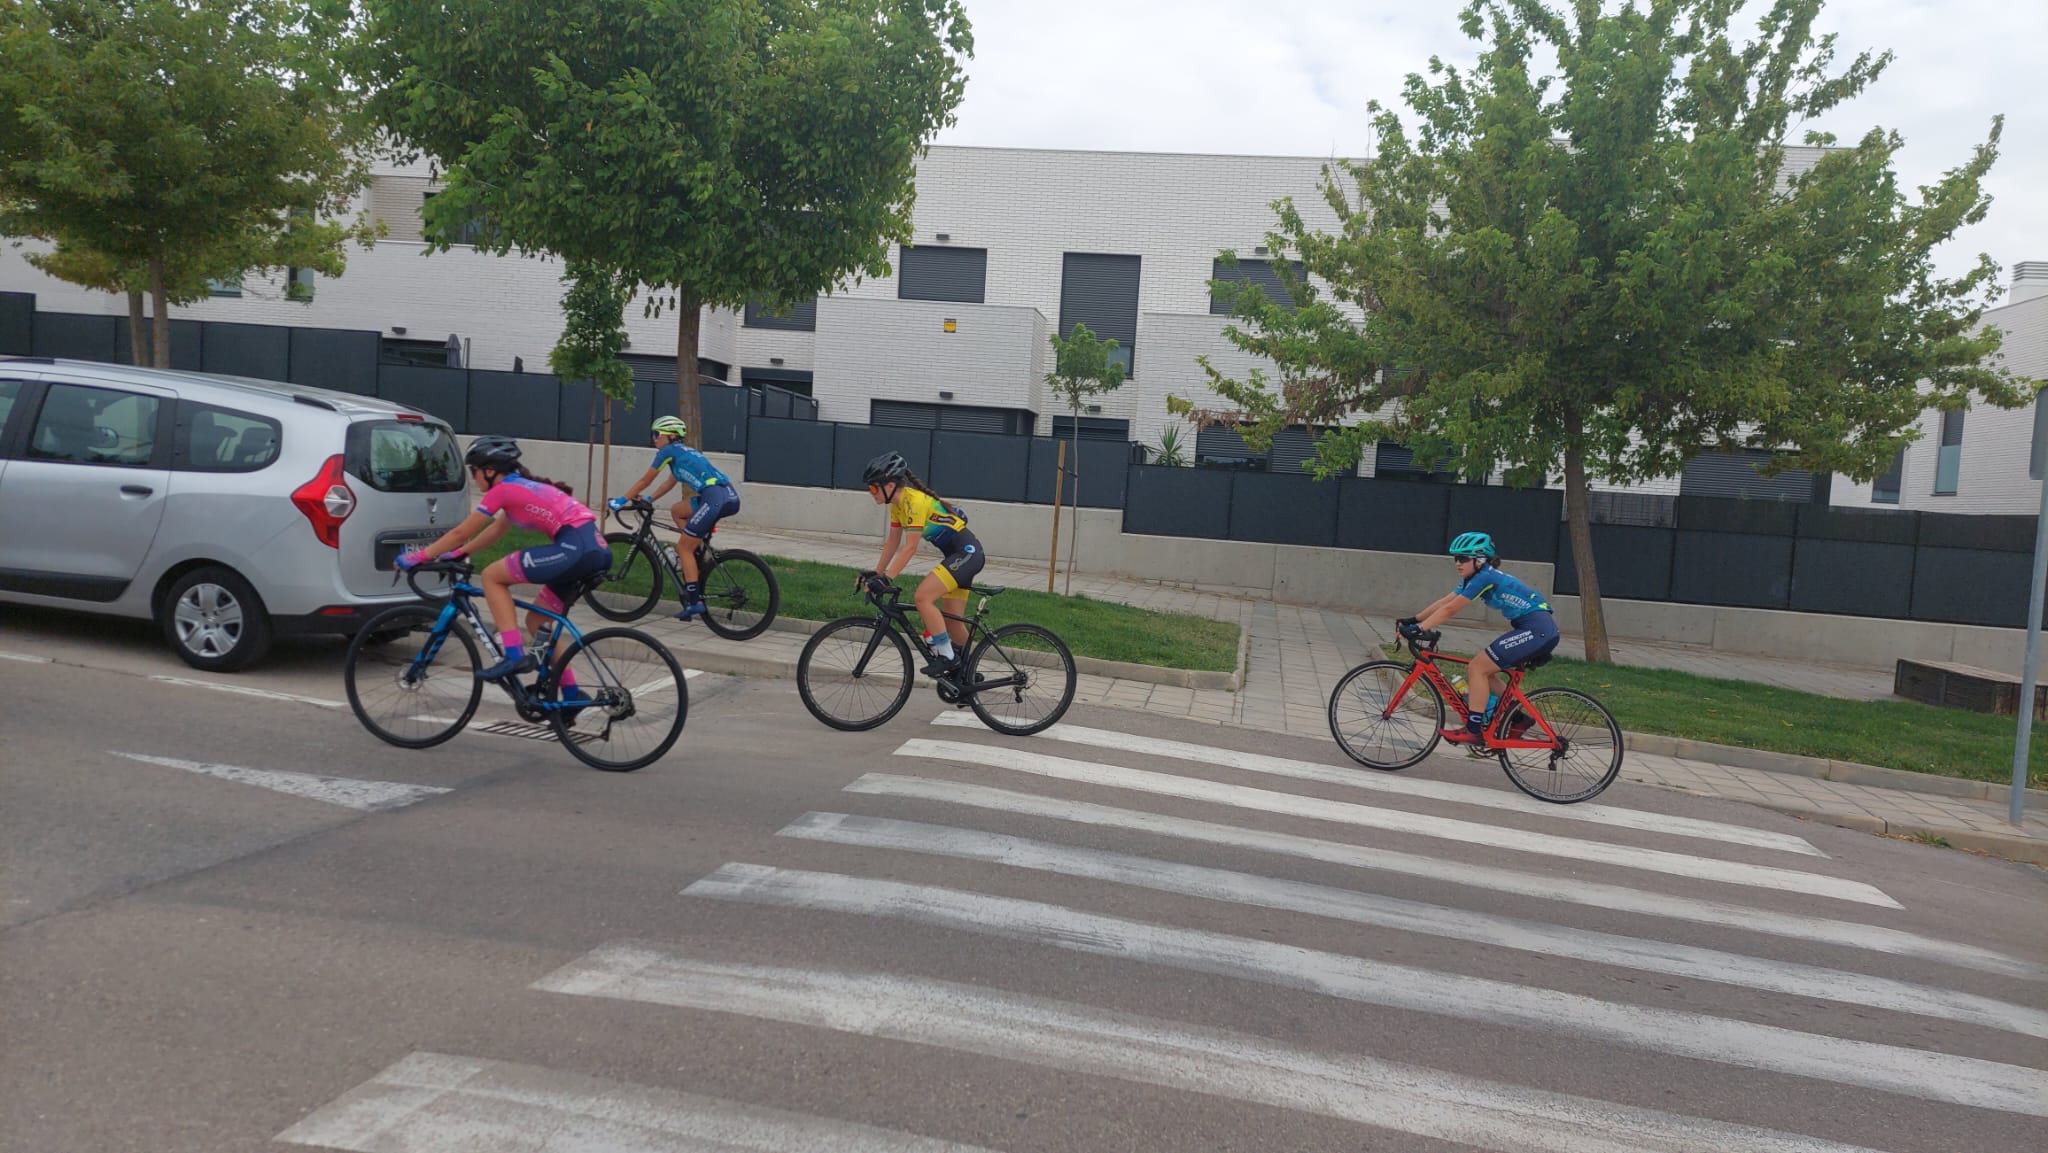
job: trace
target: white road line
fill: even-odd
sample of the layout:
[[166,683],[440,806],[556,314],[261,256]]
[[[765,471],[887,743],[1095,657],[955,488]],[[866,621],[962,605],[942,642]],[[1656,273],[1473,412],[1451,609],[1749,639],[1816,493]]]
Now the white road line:
[[1290,911],[1367,925],[1799,997],[1937,1018],[2048,1039],[2048,1011],[1976,995],[1837,969],[1751,957],[1733,952],[1587,930],[1276,878],[927,823],[811,811],[779,831],[786,837],[972,860],[1262,908]]
[[391,782],[334,777],[286,771],[257,769],[117,751],[110,751],[112,755],[140,762],[183,770],[362,811],[384,811],[403,807],[451,791],[446,788]]
[[978,764],[1052,778],[1384,830],[1718,882],[1813,895],[1891,908],[1903,907],[1879,889],[1862,882],[1791,870],[1574,838],[1204,780],[1043,755],[1008,747],[913,739],[896,750],[895,755]]
[[1914,957],[2007,976],[2040,980],[2048,977],[2048,967],[1993,951],[1880,926],[1792,914],[1748,906],[1670,895],[1549,874],[1471,864],[1339,842],[938,779],[870,773],[845,786],[849,793],[925,800],[1241,848],[1630,913],[1693,922],[1887,954]]
[[[1594,804],[1562,806],[1539,802],[1518,792],[1418,778],[1387,775],[1354,767],[1344,767],[1059,723],[1038,736],[1093,747],[1214,765],[1251,772],[1400,795],[1482,806],[1553,818],[1753,846],[1815,856],[1827,855],[1801,837],[1728,823]],[[977,718],[949,712],[934,719],[935,725],[975,728]]]
[[34,663],[38,664],[53,663],[52,658],[29,654],[0,651],[0,660],[5,660],[26,663]]
[[975,1153],[975,1148],[874,1127],[521,1064],[416,1051],[278,1135],[276,1141],[369,1153],[452,1153],[477,1150],[526,1150],[535,1153],[777,1153],[798,1149],[829,1149],[846,1153]]
[[157,682],[180,686],[201,688],[219,692],[265,699],[309,704],[332,709],[343,709],[348,707],[347,702],[260,689],[246,686],[162,675],[154,675],[149,678]]
[[535,983],[540,990],[732,1014],[981,1055],[1079,1075],[1109,1078],[1301,1112],[1504,1153],[1862,1153],[1858,1148],[1815,1138],[1598,1101],[1360,1056],[1331,1056],[1242,1033],[1188,1025],[954,983],[810,969],[715,963],[631,943],[607,944]]
[[1100,915],[1049,904],[900,882],[730,862],[684,890],[685,894],[747,903],[875,916],[1291,988],[1365,1004],[1416,1011],[1546,1034],[1560,1034],[1682,1057],[1822,1080],[1931,1100],[2036,1116],[2048,1116],[2048,1072],[1993,1061],[1839,1038],[1696,1013],[1605,1001],[1587,996],[1456,974],[1441,973],[1265,941]]

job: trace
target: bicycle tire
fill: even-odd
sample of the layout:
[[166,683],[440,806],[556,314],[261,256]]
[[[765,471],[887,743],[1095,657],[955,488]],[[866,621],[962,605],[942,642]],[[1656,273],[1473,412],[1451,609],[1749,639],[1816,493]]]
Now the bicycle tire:
[[[992,730],[1013,736],[1030,736],[1051,726],[1061,718],[1072,703],[1078,683],[1075,660],[1062,639],[1045,627],[1018,622],[989,631],[966,664],[965,674],[971,681],[981,677],[983,664],[993,654],[1002,664],[989,670],[988,680],[1022,677],[1026,683],[1010,688],[973,692],[967,700],[975,715]],[[1023,723],[999,717],[996,710],[1004,700],[1014,699],[1021,709],[1030,690],[1050,680],[1058,687],[1058,700],[1048,713]],[[1056,667],[1012,659],[1002,645],[1007,639],[1018,652],[1048,652],[1059,661]],[[1022,637],[1035,637],[1043,647],[1027,647]],[[993,692],[993,703],[984,697]]]
[[[1327,708],[1330,731],[1344,753],[1359,764],[1382,771],[1399,771],[1423,761],[1440,741],[1447,707],[1433,684],[1423,677],[1417,679],[1392,715],[1387,712],[1387,705],[1415,666],[1399,661],[1377,659],[1358,666],[1346,673],[1333,690]],[[1367,743],[1368,734],[1384,732],[1393,742]],[[1426,734],[1416,732],[1417,724],[1426,724]]]
[[[575,669],[579,687],[595,701],[573,717],[561,708],[548,709],[548,719],[563,747],[590,767],[613,772],[632,772],[666,755],[680,737],[688,717],[687,674],[671,652],[652,637],[636,630],[619,628],[594,631],[570,643],[555,665],[557,677],[561,668]],[[646,715],[652,721],[643,740],[633,741],[613,734],[619,723]],[[660,715],[667,709],[656,707],[672,686],[659,680],[664,671],[671,680],[676,702],[671,718]],[[616,758],[605,755],[615,750],[625,755]],[[553,689],[546,694],[552,700],[560,697]]]
[[[1497,752],[1503,768],[1512,783],[1525,794],[1547,803],[1570,804],[1590,799],[1605,790],[1619,773],[1624,753],[1621,730],[1610,712],[1595,698],[1578,690],[1552,686],[1526,692],[1533,709],[1564,743],[1563,749],[1502,749]],[[1523,710],[1519,703],[1503,722],[1502,733]]]
[[[597,615],[609,621],[624,623],[635,621],[647,616],[659,601],[663,590],[664,565],[651,542],[634,533],[614,532],[605,535],[604,540],[613,557],[611,568],[605,580],[583,598]],[[644,595],[630,589],[643,571],[649,574],[649,586]]]
[[[888,722],[905,706],[914,685],[910,651],[902,636],[873,617],[847,617],[825,625],[807,641],[797,663],[797,686],[804,705],[821,722],[840,731],[867,731]],[[875,713],[850,716],[828,707],[821,697],[837,688],[856,688],[858,699],[869,699],[869,685],[886,703]],[[853,675],[854,668],[878,628],[888,643],[874,642],[873,655],[859,677]],[[892,676],[898,679],[891,688],[886,681]],[[820,670],[821,660],[830,666]]]
[[[426,749],[443,743],[462,731],[476,713],[485,685],[473,675],[480,666],[480,651],[474,638],[457,622],[452,622],[436,653],[419,676],[408,679],[419,651],[429,642],[440,615],[440,608],[414,604],[392,608],[368,621],[352,639],[345,659],[344,682],[347,699],[359,722],[381,740],[401,748]],[[445,659],[451,639],[466,658],[464,666]],[[437,699],[430,686],[443,685],[449,690]]]
[[771,569],[760,557],[748,551],[734,549],[719,552],[716,560],[698,576],[706,607],[704,622],[717,635],[725,639],[742,641],[754,638],[770,626],[779,608],[779,586]]

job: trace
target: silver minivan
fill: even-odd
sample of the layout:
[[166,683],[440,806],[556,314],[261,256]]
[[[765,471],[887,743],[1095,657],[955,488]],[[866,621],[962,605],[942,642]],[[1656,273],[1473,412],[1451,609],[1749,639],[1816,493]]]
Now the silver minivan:
[[233,670],[260,659],[278,634],[351,634],[374,613],[412,595],[393,581],[393,561],[401,551],[436,538],[467,515],[469,500],[459,444],[445,421],[395,402],[278,382],[45,358],[0,358],[0,601],[157,620],[174,651],[197,669]]

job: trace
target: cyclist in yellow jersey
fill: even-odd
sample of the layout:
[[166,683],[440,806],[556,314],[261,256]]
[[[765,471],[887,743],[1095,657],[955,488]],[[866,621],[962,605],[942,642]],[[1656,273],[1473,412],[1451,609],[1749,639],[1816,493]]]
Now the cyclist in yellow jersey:
[[933,493],[911,470],[901,454],[889,452],[875,458],[864,468],[863,479],[876,503],[888,507],[888,531],[877,569],[859,575],[864,584],[890,581],[910,564],[920,539],[928,541],[944,555],[941,563],[917,585],[913,598],[925,631],[925,640],[937,659],[923,670],[928,676],[941,677],[956,669],[968,637],[965,621],[946,619],[939,602],[952,601],[951,616],[962,617],[973,578],[986,563],[979,540],[967,529],[967,517]]

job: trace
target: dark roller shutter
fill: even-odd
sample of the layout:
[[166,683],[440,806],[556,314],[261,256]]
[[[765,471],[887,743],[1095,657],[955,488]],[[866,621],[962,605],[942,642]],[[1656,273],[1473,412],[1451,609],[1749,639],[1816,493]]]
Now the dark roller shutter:
[[1315,454],[1317,432],[1301,427],[1290,427],[1277,434],[1270,448],[1268,470],[1275,473],[1305,473],[1304,461]]
[[987,249],[977,248],[926,247],[902,246],[898,266],[898,297],[902,299],[983,303],[985,296],[987,264]]
[[810,300],[794,305],[786,315],[776,315],[770,306],[750,299],[745,309],[743,323],[744,327],[804,331],[815,331],[816,323],[817,301],[815,297]]
[[1130,355],[1125,359],[1127,375],[1133,375],[1140,274],[1140,256],[1068,253],[1064,257],[1059,332],[1063,337],[1071,333],[1075,323],[1086,324],[1099,339],[1117,339],[1121,350]]
[[676,357],[632,354],[620,354],[619,359],[628,365],[636,382],[674,385],[677,379]]
[[[1129,442],[1129,421],[1124,419],[1087,417],[1080,417],[1080,439],[1123,442]],[[1057,438],[1071,437],[1073,433],[1073,417],[1063,415],[1057,415],[1052,418],[1052,433]]]
[[1236,429],[1221,424],[1204,427],[1199,431],[1196,441],[1196,465],[1204,467],[1264,470],[1266,457],[1252,454]]
[[[1232,267],[1220,258],[1214,261],[1212,279],[1229,282],[1248,282],[1261,288],[1266,297],[1288,311],[1294,311],[1293,298],[1282,283],[1272,261],[1263,259],[1241,259]],[[1232,312],[1231,306],[1212,290],[1209,313],[1217,315],[1226,315]],[[1304,274],[1303,266],[1296,261],[1289,271],[1298,281]]]
[[994,407],[893,401],[876,399],[870,401],[870,421],[872,425],[1021,435],[1028,434],[1034,423],[1034,416],[1029,411]]
[[928,429],[937,427],[937,406],[930,404],[878,400],[871,400],[870,424]]
[[1735,452],[1706,452],[1686,462],[1681,479],[1681,495],[1806,502],[1812,498],[1812,479],[1805,470],[1789,470],[1767,479],[1758,474],[1756,467],[1771,460],[1771,453],[1761,450],[1742,450]]

